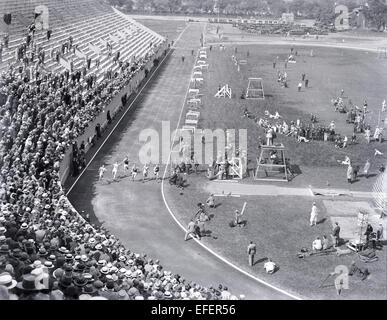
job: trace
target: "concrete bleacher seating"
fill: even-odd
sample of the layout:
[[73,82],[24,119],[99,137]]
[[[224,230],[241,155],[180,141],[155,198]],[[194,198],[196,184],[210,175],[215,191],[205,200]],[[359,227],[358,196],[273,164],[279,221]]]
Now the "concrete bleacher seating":
[[[96,74],[98,81],[103,80],[103,73],[107,70],[118,71],[119,65],[113,62],[115,54],[120,50],[120,61],[130,61],[134,58],[138,59],[142,58],[163,42],[164,38],[115,9],[97,0],[15,0],[11,1],[0,2],[0,12],[12,13],[12,23],[7,27],[1,18],[0,33],[9,33],[9,49],[3,48],[2,62],[0,64],[0,71],[6,70],[10,64],[16,64],[16,56],[15,52],[18,46],[23,43],[27,33],[27,28],[34,20],[34,8],[38,5],[46,5],[49,10],[49,29],[53,31],[50,40],[46,39],[46,30],[36,30],[34,42],[45,51],[45,60],[44,69],[56,72],[63,72],[65,68],[50,57],[53,49],[60,50],[63,43],[72,37],[74,45],[92,60],[91,69],[87,72]],[[62,56],[69,61],[73,61],[74,69],[81,69],[85,64],[85,59],[79,57],[70,51]],[[112,56],[108,56],[104,39],[112,45]],[[100,48],[99,55],[89,48],[89,42]],[[97,70],[95,62],[98,57],[100,61],[100,66]]]

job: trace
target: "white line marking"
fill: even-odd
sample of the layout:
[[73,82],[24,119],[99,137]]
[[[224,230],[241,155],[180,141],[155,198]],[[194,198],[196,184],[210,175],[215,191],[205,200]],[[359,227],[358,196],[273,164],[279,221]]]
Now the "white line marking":
[[[209,252],[228,265],[240,272],[256,281],[269,287],[277,291],[294,299],[298,300],[302,300],[301,298],[294,295],[272,285],[262,280],[247,272],[230,262],[196,239],[192,239],[197,243]],[[164,170],[163,178],[161,184],[161,192],[164,203],[167,209],[174,220],[181,229],[185,232],[187,231],[185,227],[180,223],[170,208],[166,200],[164,192],[164,181],[166,177],[168,168],[170,164],[171,154],[173,152],[170,152],[166,166]],[[182,106],[176,129],[180,128],[179,127],[185,104],[190,86],[190,81],[189,83],[186,92],[184,100]],[[176,137],[177,131],[175,133],[174,140]],[[193,72],[193,68],[192,70],[191,74]]]
[[222,180],[214,179],[216,180],[212,180],[212,182],[217,183],[233,183],[238,184],[239,182],[239,180],[232,179],[230,180]]
[[187,30],[190,25],[191,24],[187,24],[186,26],[175,41],[174,43],[174,47],[173,45],[172,48],[176,48],[175,44],[176,46],[176,44],[181,38],[184,32]]
[[214,194],[215,197],[236,197],[240,198],[241,195],[239,194]]

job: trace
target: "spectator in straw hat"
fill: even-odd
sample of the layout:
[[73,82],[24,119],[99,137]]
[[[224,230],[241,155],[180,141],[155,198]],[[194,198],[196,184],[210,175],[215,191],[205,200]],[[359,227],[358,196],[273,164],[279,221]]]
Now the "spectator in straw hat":
[[4,286],[8,291],[8,293],[11,293],[12,289],[13,289],[16,287],[17,283],[17,281],[13,279],[11,275],[9,273],[5,272],[4,272],[0,274],[0,286]]

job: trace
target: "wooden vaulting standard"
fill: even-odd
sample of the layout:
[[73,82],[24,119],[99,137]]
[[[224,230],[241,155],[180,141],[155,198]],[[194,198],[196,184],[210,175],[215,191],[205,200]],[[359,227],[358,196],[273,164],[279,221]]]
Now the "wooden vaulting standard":
[[[257,168],[255,174],[255,180],[269,181],[273,181],[288,182],[288,171],[287,164],[285,156],[285,147],[281,144],[276,145],[261,145],[260,148],[261,150],[259,158],[257,160]],[[264,176],[260,176],[260,173],[264,173]],[[278,177],[282,175],[282,178]]]

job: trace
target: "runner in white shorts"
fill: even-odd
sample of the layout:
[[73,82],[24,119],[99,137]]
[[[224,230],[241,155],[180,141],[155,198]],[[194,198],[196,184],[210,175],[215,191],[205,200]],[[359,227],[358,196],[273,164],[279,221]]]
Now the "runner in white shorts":
[[116,176],[118,171],[119,163],[117,162],[116,161],[113,165],[112,173],[113,179],[114,181],[116,178]]
[[143,168],[143,182],[145,182],[145,178],[147,178],[148,174],[149,168],[147,164],[145,164]]
[[98,172],[99,170],[99,180],[100,182],[103,178],[104,173],[106,170],[106,169],[103,164],[99,169]]
[[137,166],[136,168],[136,164],[133,164],[131,171],[132,181],[134,181],[137,175],[138,171]]

